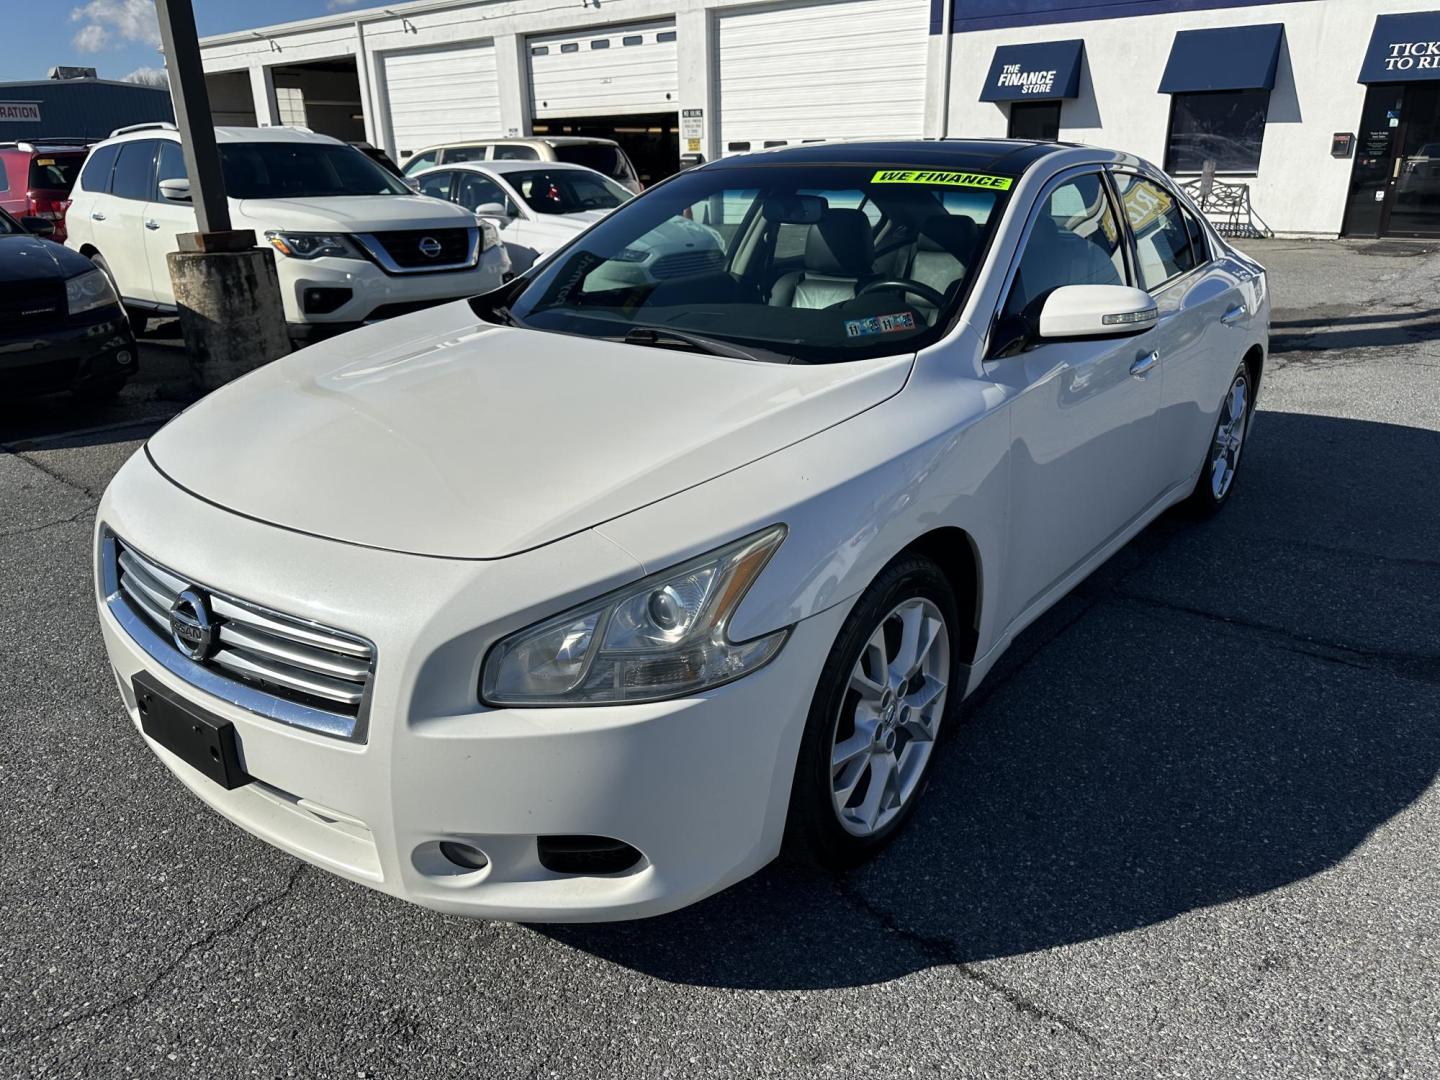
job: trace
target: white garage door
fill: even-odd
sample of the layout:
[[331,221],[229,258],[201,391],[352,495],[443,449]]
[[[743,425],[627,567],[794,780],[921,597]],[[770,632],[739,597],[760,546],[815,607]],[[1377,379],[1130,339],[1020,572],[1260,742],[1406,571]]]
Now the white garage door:
[[575,117],[676,111],[678,99],[678,73],[675,23],[667,21],[608,28],[604,31],[539,36],[528,39],[534,118]]
[[886,137],[920,137],[923,133],[929,5],[911,0],[842,0],[834,2],[781,5],[720,15],[718,25],[721,153],[731,153],[805,140]]
[[504,137],[505,132],[501,124],[497,68],[493,41],[462,46],[385,54],[383,62],[391,130],[397,154],[402,158],[428,145],[472,138]]

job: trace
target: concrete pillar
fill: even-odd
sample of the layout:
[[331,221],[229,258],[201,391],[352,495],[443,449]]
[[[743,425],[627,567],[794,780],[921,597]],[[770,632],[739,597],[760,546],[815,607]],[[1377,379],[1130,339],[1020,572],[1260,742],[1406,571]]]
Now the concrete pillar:
[[500,34],[494,39],[502,130],[493,134],[504,137],[527,136],[532,133],[532,119],[528,57],[525,52],[525,38],[515,34]]
[[166,256],[195,388],[205,393],[291,351],[272,250],[255,248],[251,233],[251,248],[239,250],[173,252]]
[[[677,110],[681,115],[680,154],[700,152],[706,161],[712,161],[722,156],[719,144],[718,84],[715,78],[714,50],[712,40],[714,29],[710,11],[704,8],[679,11],[676,20],[679,101]],[[692,152],[689,136],[699,126],[700,146]],[[695,118],[694,110],[702,110],[702,116]]]
[[272,70],[262,64],[252,64],[249,70],[257,127],[279,126],[280,121]]

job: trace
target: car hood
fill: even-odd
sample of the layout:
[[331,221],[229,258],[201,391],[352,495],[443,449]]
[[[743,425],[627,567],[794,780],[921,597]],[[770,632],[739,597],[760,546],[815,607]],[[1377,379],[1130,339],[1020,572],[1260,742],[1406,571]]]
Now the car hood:
[[247,225],[261,232],[267,229],[293,229],[299,231],[318,231],[330,228],[348,232],[475,227],[474,215],[460,207],[428,196],[395,195],[391,196],[353,196],[318,198],[246,199],[235,202],[236,217],[244,219]]
[[67,279],[94,268],[88,259],[52,241],[29,234],[0,234],[0,285],[11,283]]
[[345,335],[269,364],[194,405],[150,440],[147,453],[157,468],[179,486],[230,511],[307,533],[383,549],[451,558],[499,558],[544,544],[620,515],[766,456],[878,404],[904,386],[914,354],[825,366],[769,364],[496,326],[480,322],[463,300]]

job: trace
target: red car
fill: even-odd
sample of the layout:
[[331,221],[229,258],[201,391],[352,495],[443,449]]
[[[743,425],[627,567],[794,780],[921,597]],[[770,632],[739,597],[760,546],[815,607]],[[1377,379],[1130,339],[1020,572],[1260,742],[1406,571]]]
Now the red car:
[[17,217],[38,217],[52,221],[55,229],[53,240],[63,242],[65,238],[64,215],[74,181],[88,153],[89,140],[41,140],[34,142],[0,142],[0,208]]

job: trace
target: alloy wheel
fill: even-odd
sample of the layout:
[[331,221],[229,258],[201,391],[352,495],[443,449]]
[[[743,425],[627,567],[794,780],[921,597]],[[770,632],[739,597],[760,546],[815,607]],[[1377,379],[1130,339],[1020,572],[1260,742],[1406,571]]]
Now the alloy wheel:
[[835,725],[830,758],[832,802],[839,823],[849,833],[863,838],[877,834],[901,813],[915,795],[933,751],[947,696],[951,653],[945,619],[933,601],[916,596],[897,605],[874,629],[854,665]]
[[1237,471],[1245,433],[1248,402],[1248,381],[1244,374],[1238,374],[1232,384],[1223,404],[1213,443],[1210,467],[1211,493],[1217,502],[1225,497]]

